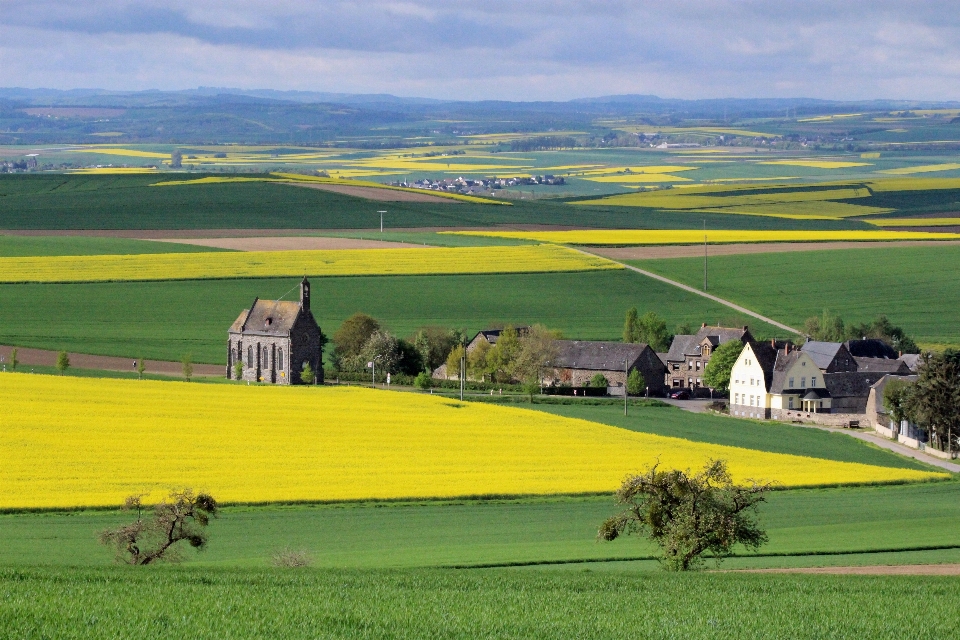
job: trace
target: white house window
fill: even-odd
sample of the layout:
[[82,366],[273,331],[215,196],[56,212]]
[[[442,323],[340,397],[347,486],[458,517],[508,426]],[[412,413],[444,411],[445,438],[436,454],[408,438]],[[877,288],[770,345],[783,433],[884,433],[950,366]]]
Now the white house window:
[[794,408],[794,397],[792,396],[791,395],[788,399],[788,408],[790,408],[790,409]]
[[740,394],[736,393],[734,395],[734,404],[739,404],[739,395]]
[[817,381],[816,383],[817,378],[814,376],[815,377],[811,377],[811,387],[816,387],[817,385]]
[[795,380],[792,376],[789,380],[788,388],[794,388],[794,380]]
[[801,388],[807,388],[806,385],[806,377],[801,377]]
[[750,398],[750,406],[754,406],[755,396],[751,395]]

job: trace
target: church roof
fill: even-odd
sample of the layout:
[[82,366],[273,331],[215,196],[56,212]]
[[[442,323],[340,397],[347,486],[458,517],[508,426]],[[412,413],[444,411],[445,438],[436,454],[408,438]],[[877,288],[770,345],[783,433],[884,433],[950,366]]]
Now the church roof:
[[249,310],[242,312],[229,331],[237,333],[241,332],[247,334],[251,333],[261,335],[288,336],[300,312],[300,302],[264,300],[257,299]]

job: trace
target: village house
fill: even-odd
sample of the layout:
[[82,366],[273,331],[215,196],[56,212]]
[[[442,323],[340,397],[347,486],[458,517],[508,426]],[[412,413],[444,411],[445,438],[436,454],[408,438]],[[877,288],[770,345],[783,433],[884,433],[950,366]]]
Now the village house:
[[266,382],[280,384],[299,384],[304,365],[309,364],[316,375],[316,383],[322,383],[323,371],[321,360],[320,330],[310,308],[310,284],[305,276],[300,284],[300,301],[262,300],[256,298],[250,308],[243,311],[228,331],[228,345],[226,377],[231,380],[234,376],[234,365],[238,362],[242,363],[241,380]]
[[655,352],[646,344],[613,342],[556,340],[557,355],[549,364],[544,379],[544,385],[562,385],[574,387],[586,387],[597,373],[602,374],[608,382],[607,394],[623,396],[626,379],[630,371],[637,370],[643,377],[650,395],[662,396],[665,391],[664,379],[665,367]]
[[667,370],[665,376],[665,385],[674,390],[681,388],[694,390],[702,388],[702,374],[713,352],[718,346],[732,340],[736,340],[746,344],[754,340],[746,325],[741,328],[710,327],[704,323],[695,335],[675,335],[665,359]]

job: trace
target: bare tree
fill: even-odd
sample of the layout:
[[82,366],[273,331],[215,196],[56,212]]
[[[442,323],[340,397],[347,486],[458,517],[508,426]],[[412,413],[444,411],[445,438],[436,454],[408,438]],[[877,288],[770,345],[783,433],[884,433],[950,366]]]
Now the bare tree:
[[137,521],[116,529],[103,530],[99,535],[100,543],[116,548],[117,561],[133,565],[147,565],[162,561],[176,562],[182,559],[176,544],[182,541],[199,550],[203,549],[207,542],[205,529],[211,518],[217,517],[219,506],[215,499],[206,493],[194,494],[190,488],[171,493],[170,500],[155,505],[152,515],[145,517],[141,494],[128,497],[122,506],[123,511],[136,511]]
[[767,541],[767,536],[752,515],[771,485],[752,482],[747,487],[734,484],[723,460],[709,462],[703,470],[695,475],[679,470],[660,470],[657,463],[643,474],[627,477],[616,494],[618,504],[627,505],[625,510],[602,523],[597,537],[610,542],[623,534],[636,533],[646,535],[661,548],[661,563],[667,570],[684,571],[698,568],[703,564],[702,554],[709,553],[718,561],[731,553],[737,543],[756,550]]

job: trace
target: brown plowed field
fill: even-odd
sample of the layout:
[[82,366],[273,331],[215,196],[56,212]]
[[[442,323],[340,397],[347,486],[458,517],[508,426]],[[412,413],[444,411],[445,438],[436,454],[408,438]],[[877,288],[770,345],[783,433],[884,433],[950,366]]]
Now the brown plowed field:
[[334,192],[342,194],[376,201],[397,202],[425,202],[455,204],[460,204],[457,200],[434,195],[427,192],[419,193],[372,187],[317,183],[311,183],[289,182],[293,186],[310,188]]
[[305,236],[284,237],[279,236],[261,237],[188,239],[153,239],[156,241],[195,245],[242,251],[269,251],[314,250],[371,249],[400,248],[424,248],[424,245],[408,243],[346,238]]
[[813,567],[803,568],[786,568],[742,570],[736,572],[767,573],[794,573],[817,574],[856,575],[919,575],[952,576],[960,575],[960,564],[930,564],[926,565],[892,565],[858,566]]
[[[713,256],[792,252],[849,249],[957,245],[960,241],[909,241],[873,242],[774,243],[722,244],[708,245],[708,255]],[[615,247],[583,247],[589,252],[616,260],[633,260],[690,257],[701,257],[705,254],[703,245],[673,245],[667,246]]]
[[[128,358],[69,353],[70,366],[74,368],[116,371],[135,371],[134,358]],[[56,366],[58,352],[54,351],[26,348],[18,348],[19,369],[29,371],[30,365],[45,366]],[[146,373],[176,376],[182,375],[182,366],[180,362],[173,362],[145,360]],[[225,376],[225,366],[202,364],[193,364],[193,372],[194,376]],[[5,366],[9,369],[11,346],[0,345],[0,356],[3,360],[0,370]]]

